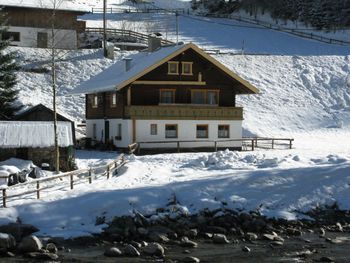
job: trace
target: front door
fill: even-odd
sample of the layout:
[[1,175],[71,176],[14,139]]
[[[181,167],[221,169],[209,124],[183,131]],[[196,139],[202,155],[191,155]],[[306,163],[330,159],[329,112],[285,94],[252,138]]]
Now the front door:
[[37,37],[37,47],[40,48],[47,48],[48,46],[48,33],[40,32],[38,32]]
[[105,143],[108,144],[109,138],[109,121],[105,121]]

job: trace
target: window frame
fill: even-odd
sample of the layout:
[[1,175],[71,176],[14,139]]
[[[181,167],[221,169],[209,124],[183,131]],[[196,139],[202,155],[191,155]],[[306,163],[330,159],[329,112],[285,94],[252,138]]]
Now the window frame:
[[[220,99],[219,94],[220,96],[220,90],[218,89],[208,89],[210,90],[204,89],[191,89],[191,104],[208,105],[219,105],[219,101]],[[193,93],[196,92],[200,92],[204,93],[204,97],[205,103],[193,103]],[[208,100],[208,93],[210,92],[215,92],[217,95],[217,103],[215,104],[210,104]]]
[[158,135],[158,125],[154,123],[151,123],[150,126],[150,135],[154,136],[157,135]]
[[93,123],[93,132],[92,136],[95,141],[97,137],[97,124],[95,123]]
[[[176,89],[160,89],[159,92],[159,103],[162,104],[174,104],[176,99]],[[173,102],[167,103],[169,102],[162,102],[162,92],[168,92],[170,91],[172,92]]]
[[9,31],[7,31],[2,33],[1,38],[3,40],[9,40],[11,42],[20,42],[21,40],[21,33],[19,32]]
[[[165,138],[168,139],[174,139],[178,138],[178,124],[165,124]],[[170,126],[175,126],[176,128],[176,136],[172,137],[167,136],[167,127],[168,127]]]
[[92,97],[92,108],[98,108],[98,103],[99,105],[98,101],[99,103],[98,95],[97,94],[93,94]]
[[[206,96],[207,96],[206,99],[208,105],[219,105],[220,97],[219,98],[220,92],[220,90],[218,89],[209,89],[208,91],[207,89]],[[209,92],[215,92],[217,97],[217,103],[215,104],[210,104],[208,100],[209,97],[208,96]]]
[[[186,61],[182,61],[181,63],[182,67],[181,75],[190,76],[194,75],[193,74],[193,62]],[[185,67],[185,65],[189,65],[190,67],[190,71],[191,72],[187,73],[184,71]]]
[[[199,139],[208,139],[209,137],[209,125],[207,124],[197,124],[196,127],[196,138]],[[198,136],[198,127],[205,127],[206,132],[206,136],[204,137],[202,137]]]
[[110,106],[111,108],[115,108],[117,104],[117,95],[116,93],[112,93],[110,99]]
[[[166,74],[171,75],[179,75],[179,62],[177,61],[168,61],[168,73]],[[176,72],[171,72],[171,65],[176,65]]]
[[[230,125],[228,124],[219,124],[218,127],[218,138],[221,138],[225,139],[230,138]],[[227,137],[224,137],[220,136],[219,130],[220,126],[227,127],[228,134]]]

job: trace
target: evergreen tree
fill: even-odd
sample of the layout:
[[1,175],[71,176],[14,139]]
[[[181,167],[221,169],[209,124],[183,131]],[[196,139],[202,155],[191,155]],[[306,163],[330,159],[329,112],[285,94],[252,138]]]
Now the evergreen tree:
[[[16,103],[18,92],[15,88],[16,82],[16,78],[15,71],[19,69],[19,67],[13,58],[15,57],[13,52],[9,52],[6,50],[9,45],[10,41],[8,40],[2,40],[4,37],[0,37],[0,120],[11,119],[15,114],[23,106],[16,105]],[[0,30],[0,36],[5,36],[6,34],[6,28],[3,26],[4,22],[2,22]],[[0,21],[4,21],[4,15],[1,15]]]

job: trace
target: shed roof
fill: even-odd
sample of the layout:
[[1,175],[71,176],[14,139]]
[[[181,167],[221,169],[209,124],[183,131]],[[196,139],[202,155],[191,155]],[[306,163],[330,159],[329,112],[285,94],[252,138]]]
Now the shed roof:
[[[27,8],[42,9],[47,9],[52,10],[54,6],[54,1],[50,0],[0,0],[0,6],[7,7]],[[84,13],[91,11],[91,10],[84,6],[80,5],[75,5],[68,1],[62,1],[62,3],[59,2],[61,1],[56,1],[56,10],[67,11],[75,12]]]
[[[26,121],[0,121],[0,148],[41,148],[50,147],[54,146],[54,127],[53,122],[42,122],[34,121],[36,122]],[[70,122],[58,122],[58,142],[60,147],[67,147],[73,145],[73,140],[71,124]]]
[[132,60],[130,69],[126,72],[125,67],[125,62],[121,60],[117,62],[99,74],[93,77],[76,88],[69,94],[89,94],[116,90],[120,90],[151,71],[185,51],[191,49],[204,58],[212,63],[230,77],[242,84],[243,90],[242,94],[252,94],[257,93],[260,91],[247,81],[243,79],[229,69],[221,63],[203,51],[193,43],[189,43],[187,44],[178,44],[176,45],[163,47],[154,52],[143,51],[129,56]]

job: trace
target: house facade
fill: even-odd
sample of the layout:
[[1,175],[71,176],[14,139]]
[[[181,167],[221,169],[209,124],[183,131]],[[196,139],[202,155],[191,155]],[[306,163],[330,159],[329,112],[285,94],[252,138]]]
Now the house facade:
[[86,12],[79,10],[75,10],[65,6],[55,9],[54,30],[52,33],[53,11],[52,6],[39,5],[40,1],[35,4],[29,3],[27,4],[23,1],[16,0],[10,1],[4,0],[0,0],[0,5],[7,18],[7,32],[0,37],[11,40],[11,45],[17,46],[45,48],[52,47],[52,39],[55,39],[54,44],[56,48],[63,49],[75,49],[79,47],[78,38],[78,33],[85,31],[85,21],[78,21],[78,16],[83,14]]
[[181,141],[181,148],[204,147],[212,147],[213,143],[208,141],[218,140],[225,141],[222,146],[236,149],[240,149],[242,145],[240,141],[227,141],[242,138],[243,107],[236,107],[236,96],[242,94],[256,94],[258,90],[192,43],[159,48],[153,43],[149,49],[124,59],[80,86],[73,93],[86,93],[86,115],[87,137],[99,142],[111,143],[120,148],[125,148],[133,142],[148,142],[142,148],[171,148],[176,147],[176,142]]

